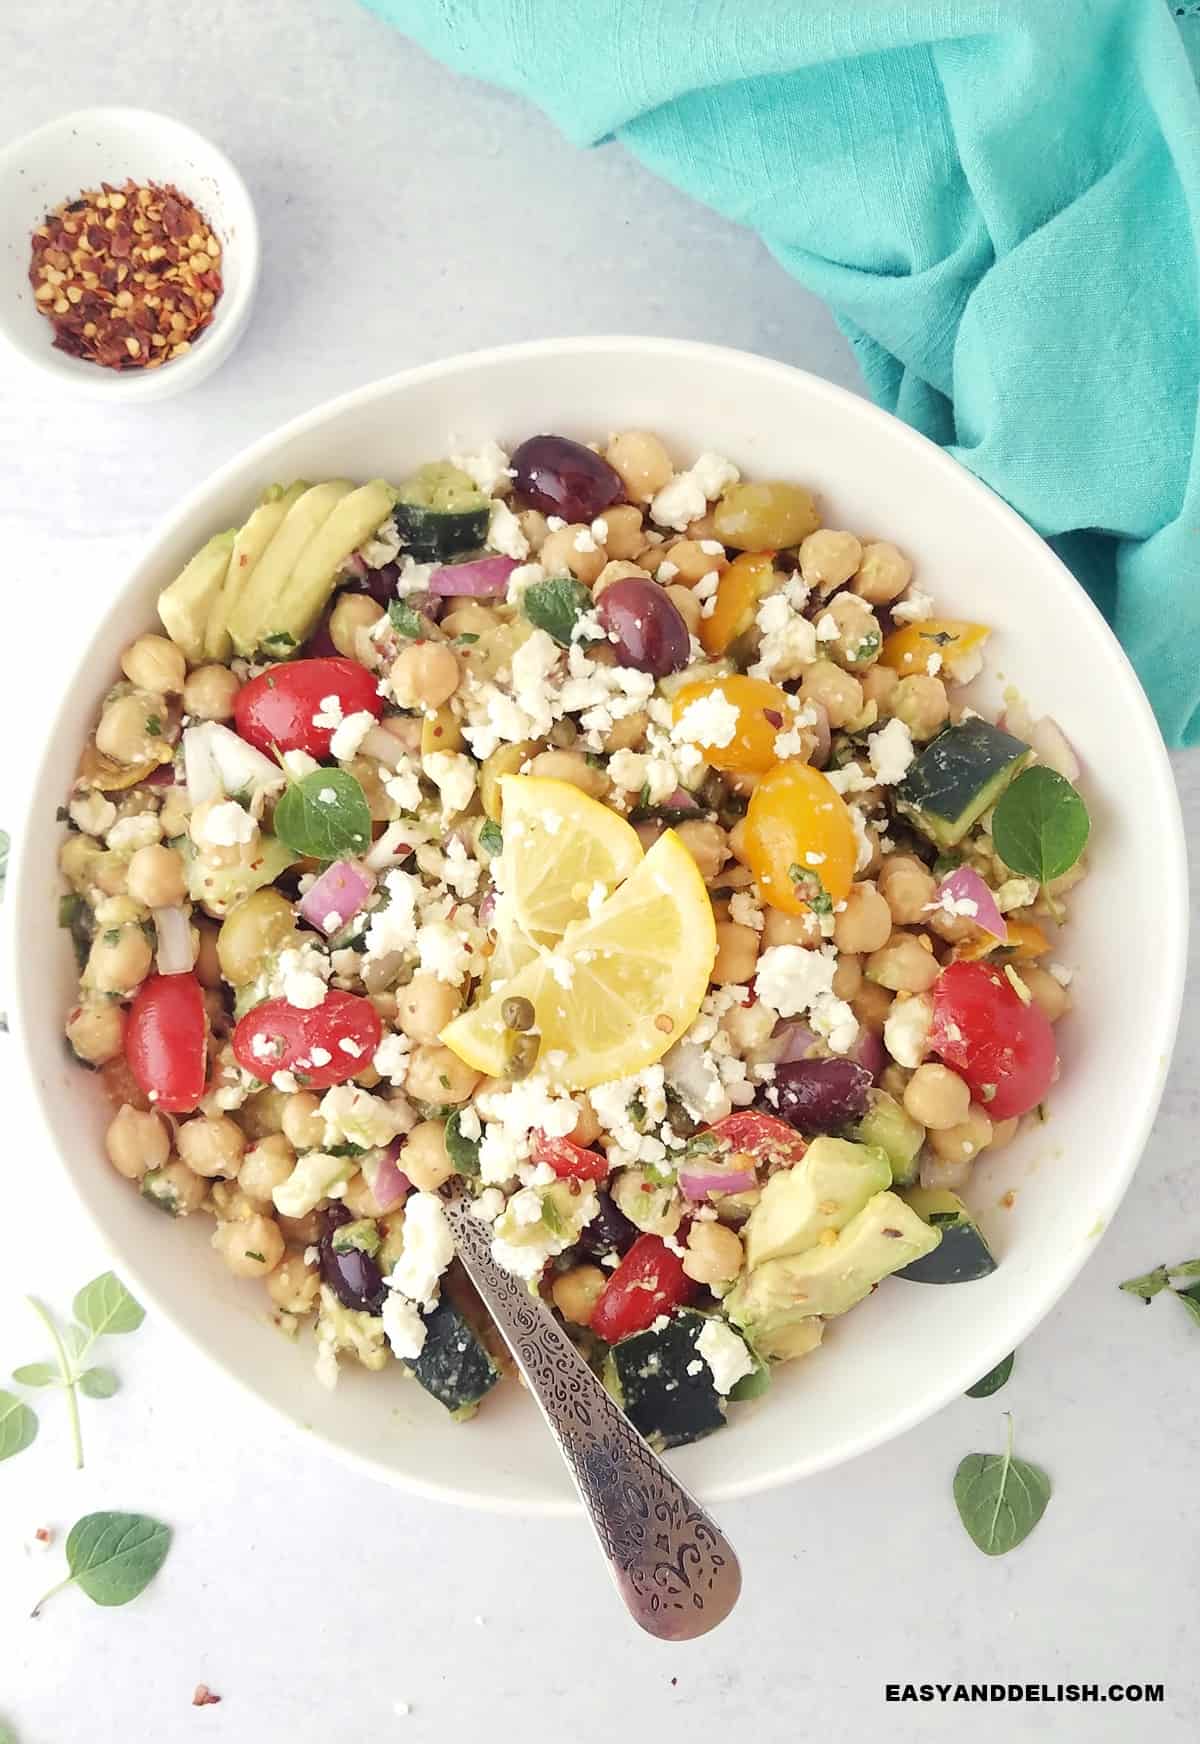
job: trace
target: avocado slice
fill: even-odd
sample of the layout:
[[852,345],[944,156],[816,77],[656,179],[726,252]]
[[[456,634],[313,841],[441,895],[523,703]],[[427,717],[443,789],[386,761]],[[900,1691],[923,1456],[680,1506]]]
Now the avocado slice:
[[279,485],[272,485],[236,535],[224,583],[219,596],[211,608],[205,633],[204,657],[212,661],[227,661],[233,649],[228,624],[235,603],[249,582],[252,572],[292,505],[310,487],[301,480],[286,489]]
[[977,1280],[995,1271],[997,1263],[980,1229],[961,1198],[949,1190],[914,1188],[905,1190],[903,1197],[909,1207],[941,1234],[940,1245],[904,1268],[900,1275],[912,1281],[934,1284],[949,1284]]
[[942,1236],[892,1191],[876,1193],[832,1240],[823,1240],[805,1252],[775,1259],[750,1270],[722,1303],[728,1318],[744,1331],[756,1349],[768,1356],[775,1341],[798,1321],[817,1316],[841,1315],[863,1299],[880,1280],[937,1248]]
[[312,632],[318,618],[333,591],[336,578],[349,556],[360,546],[390,517],[396,498],[395,490],[380,478],[351,491],[341,499],[298,558],[280,598],[275,601],[260,642],[270,647],[282,631],[286,646],[301,646]]
[[898,1101],[885,1091],[873,1088],[868,1094],[868,1110],[854,1128],[855,1136],[860,1143],[877,1147],[887,1155],[891,1169],[891,1184],[899,1186],[916,1184],[919,1171],[919,1155],[926,1136],[924,1127],[912,1118]]
[[777,1259],[803,1252],[817,1244],[825,1230],[841,1231],[873,1196],[891,1185],[891,1169],[883,1150],[831,1136],[816,1137],[800,1162],[769,1177],[743,1231],[747,1265],[750,1270]]
[[177,577],[158,597],[157,608],[160,619],[170,638],[194,665],[204,659],[206,629],[211,610],[223,587],[236,537],[236,528],[211,537],[188,563]]
[[222,918],[235,906],[254,891],[275,881],[285,869],[294,864],[297,856],[275,836],[264,832],[260,837],[252,864],[213,868],[200,860],[189,837],[174,838],[170,844],[183,856],[189,899],[215,918]]
[[309,487],[291,506],[254,567],[249,583],[243,588],[229,618],[228,626],[235,651],[249,659],[257,650],[275,608],[300,558],[339,502],[355,488],[347,480],[333,480]]
[[814,1316],[792,1322],[761,1326],[755,1348],[756,1353],[771,1363],[793,1360],[809,1353],[822,1342],[825,1322],[821,1318]]

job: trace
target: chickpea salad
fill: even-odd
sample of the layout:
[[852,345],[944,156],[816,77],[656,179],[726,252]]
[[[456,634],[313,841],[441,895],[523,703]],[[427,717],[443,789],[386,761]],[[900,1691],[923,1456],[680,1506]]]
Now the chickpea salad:
[[647,1439],[664,1448],[706,1436],[889,1276],[938,1285],[982,1278],[997,1262],[961,1195],[980,1153],[1006,1144],[1058,1075],[1055,1025],[1069,1010],[1071,972],[1053,959],[1088,832],[1075,755],[1059,727],[1012,699],[999,723],[980,717],[962,693],[981,668],[989,627],[941,616],[894,544],[825,526],[814,494],[790,480],[750,480],[712,451],[681,466],[653,433],[627,429],[591,446],[553,433],[429,462],[400,484],[338,480],[270,487],[242,525],[214,535],[158,597],[160,625],[126,647],[65,809],[60,920],[73,934],[81,980],[65,1035],[112,1100],[108,1161],[161,1213],[213,1218],[212,1243],[236,1277],[261,1279],[281,1328],[312,1327],[318,1377],[332,1387],[342,1361],[413,1377],[456,1418],[470,1416],[511,1364],[454,1254],[442,1193],[461,1187],[490,1229],[495,1259],[547,1301]]

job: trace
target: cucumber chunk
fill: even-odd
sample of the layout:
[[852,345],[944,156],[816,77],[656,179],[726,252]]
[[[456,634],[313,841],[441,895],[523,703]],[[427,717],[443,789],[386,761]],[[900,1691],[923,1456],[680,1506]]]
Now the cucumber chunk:
[[925,836],[944,849],[958,843],[1030,760],[1032,752],[1027,745],[986,720],[972,719],[947,728],[919,755],[895,790],[897,807]]
[[400,485],[393,519],[402,544],[416,561],[440,563],[463,552],[480,549],[486,538],[490,517],[490,503],[468,475],[445,460],[424,465]]
[[705,1316],[686,1309],[674,1315],[660,1331],[653,1327],[618,1342],[609,1352],[604,1374],[605,1385],[643,1437],[656,1449],[667,1449],[697,1440],[724,1426],[725,1403],[716,1391],[712,1371],[697,1350],[697,1341],[705,1325]]
[[997,1263],[980,1229],[963,1202],[956,1194],[944,1189],[923,1189],[918,1187],[905,1190],[901,1197],[929,1226],[941,1232],[941,1243],[930,1252],[918,1258],[897,1274],[912,1281],[934,1284],[950,1284],[977,1280],[995,1271]]

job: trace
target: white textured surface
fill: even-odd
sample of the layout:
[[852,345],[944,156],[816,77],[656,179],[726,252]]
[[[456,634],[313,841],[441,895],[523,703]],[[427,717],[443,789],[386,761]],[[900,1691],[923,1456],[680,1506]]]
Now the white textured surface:
[[[346,1473],[237,1398],[154,1326],[111,1350],[126,1390],[111,1403],[85,1403],[88,1470],[72,1473],[60,1399],[43,1394],[41,1440],[0,1472],[0,1712],[25,1744],[152,1744],[193,1735],[270,1744],[345,1738],[604,1737],[624,1730],[713,1741],[740,1727],[759,1736],[1043,1738],[1097,1742],[1195,1737],[1198,1578],[1192,1529],[1199,1332],[1170,1301],[1144,1309],[1114,1288],[1129,1273],[1200,1251],[1193,1171],[1200,1019],[1190,1002],[1160,1121],[1128,1199],[1088,1269],[1020,1354],[1017,1376],[995,1401],[962,1401],[898,1443],[807,1485],[721,1510],[746,1567],[746,1595],[732,1622],[706,1645],[672,1649],[631,1636],[580,1526],[506,1521],[419,1504]],[[25,753],[56,658],[85,631],[89,600],[116,580],[153,519],[197,476],[285,417],[348,385],[452,350],[539,334],[631,330],[710,338],[773,354],[852,384],[855,370],[829,318],[742,235],[651,180],[614,149],[580,158],[511,98],[455,80],[348,3],[183,3],[137,16],[104,0],[60,0],[0,26],[7,137],[80,103],[127,100],[179,113],[230,151],[258,200],[266,256],[256,320],[235,362],[190,395],[140,413],[65,402],[19,378],[0,383],[0,509],[11,610],[0,694],[3,822],[23,806]],[[9,1192],[0,1305],[0,1372],[47,1353],[19,1295],[33,1288],[61,1306],[106,1260],[43,1159],[22,1151],[22,1089],[1,1053]],[[142,1508],[174,1523],[178,1539],[160,1581],[134,1609],[104,1612],[67,1592],[34,1624],[27,1605],[56,1578],[62,1549],[27,1548],[37,1525],[59,1528],[93,1507]],[[1009,1560],[985,1561],[962,1534],[948,1495],[962,1453],[1001,1445],[1003,1408],[1015,1411],[1021,1448],[1053,1473],[1056,1493],[1038,1533]],[[903,1681],[1166,1681],[1168,1702],[1137,1720],[1121,1707],[901,1708],[884,1704],[884,1683]],[[1178,760],[1191,834],[1200,829],[1200,762]],[[201,1715],[187,1706],[200,1680],[225,1697]]]

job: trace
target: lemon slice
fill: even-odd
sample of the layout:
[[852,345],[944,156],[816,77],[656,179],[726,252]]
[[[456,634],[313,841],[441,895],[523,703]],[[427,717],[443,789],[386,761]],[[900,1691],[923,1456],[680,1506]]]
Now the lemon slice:
[[644,854],[635,830],[623,818],[570,783],[547,778],[511,775],[500,778],[503,841],[498,880],[509,919],[536,944],[555,945],[572,922],[586,915],[598,885],[603,898],[632,873]]
[[695,1018],[707,989],[716,951],[715,926],[710,900],[695,862],[674,831],[666,831],[595,913],[571,923],[555,949],[542,946],[536,959],[511,977],[500,992],[486,996],[442,1030],[441,1041],[474,1069],[499,1078],[506,1074],[510,1036],[500,1015],[503,998],[519,996],[531,1001],[542,1040],[537,1067],[553,1081],[572,1089],[585,1089],[608,1080],[633,1075],[657,1061],[678,1041]]

